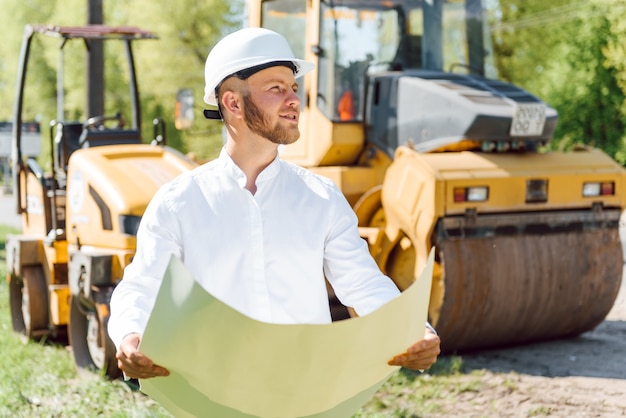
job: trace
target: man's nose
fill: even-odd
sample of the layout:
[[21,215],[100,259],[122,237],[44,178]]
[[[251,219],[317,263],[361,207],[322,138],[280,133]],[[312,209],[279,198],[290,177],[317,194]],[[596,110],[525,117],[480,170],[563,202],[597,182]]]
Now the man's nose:
[[300,98],[295,90],[291,90],[287,98],[287,102],[290,106],[294,106],[299,109],[300,102]]

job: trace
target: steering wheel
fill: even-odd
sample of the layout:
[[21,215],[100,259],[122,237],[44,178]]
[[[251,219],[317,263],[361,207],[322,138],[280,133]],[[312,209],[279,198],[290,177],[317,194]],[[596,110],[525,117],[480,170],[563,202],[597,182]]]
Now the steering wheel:
[[[104,115],[94,116],[86,120],[82,125],[83,129],[92,130],[117,129],[121,129],[125,126],[125,121],[120,111],[114,115],[110,115],[108,116]],[[110,121],[116,121],[116,123],[109,128],[104,123]]]

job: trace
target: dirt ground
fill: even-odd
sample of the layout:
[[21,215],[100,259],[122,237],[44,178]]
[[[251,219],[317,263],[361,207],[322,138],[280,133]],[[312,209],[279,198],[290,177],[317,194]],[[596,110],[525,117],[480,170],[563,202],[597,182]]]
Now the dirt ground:
[[[622,280],[622,285],[615,304],[605,321],[594,330],[572,339],[541,343],[507,349],[483,351],[469,355],[462,355],[464,367],[468,370],[487,370],[481,378],[480,390],[465,392],[458,396],[456,403],[443,413],[433,416],[444,417],[626,417],[626,280]],[[463,378],[472,378],[469,374]]]

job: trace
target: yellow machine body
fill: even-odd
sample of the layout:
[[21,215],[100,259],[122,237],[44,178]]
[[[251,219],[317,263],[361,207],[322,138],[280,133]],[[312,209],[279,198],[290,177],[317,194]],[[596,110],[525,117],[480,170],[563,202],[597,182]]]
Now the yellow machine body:
[[[408,272],[398,272],[394,265],[397,259],[415,261],[404,265],[417,273],[424,267],[428,253],[433,246],[438,250],[429,314],[444,339],[445,348],[459,350],[575,335],[593,328],[603,320],[612,307],[620,287],[622,271],[622,252],[618,230],[619,221],[624,205],[624,170],[607,155],[595,149],[566,153],[526,154],[517,156],[466,152],[447,154],[420,154],[401,148],[387,174],[383,188],[382,201],[387,221],[384,234],[387,239],[378,241],[378,260],[392,277],[412,277]],[[481,202],[455,202],[455,190],[477,187],[488,188],[488,198]],[[609,196],[583,196],[585,185],[590,183],[611,184],[616,193]],[[530,183],[543,180],[548,190],[546,201],[528,203]],[[406,238],[413,244],[406,255]],[[410,282],[398,282],[399,287],[404,289]]]
[[[111,277],[103,278],[107,283],[114,284],[121,280],[124,268],[131,261],[136,249],[135,229],[149,201],[159,187],[183,172],[192,169],[196,165],[180,154],[164,147],[139,144],[135,145],[115,145],[78,150],[73,153],[69,163],[67,188],[64,194],[57,191],[54,197],[48,196],[33,173],[27,173],[23,199],[27,204],[22,217],[23,221],[22,234],[9,236],[9,262],[14,273],[20,277],[23,266],[41,266],[49,289],[50,319],[54,326],[68,325],[69,301],[68,263],[73,255],[78,253],[105,254],[113,255],[110,268]],[[52,239],[46,231],[53,230],[49,226],[51,222],[46,220],[46,207],[55,209],[58,214],[57,221],[65,219],[66,239]]]
[[[441,336],[444,353],[571,336],[591,329],[602,321],[613,305],[621,283],[623,260],[618,228],[625,201],[624,169],[602,151],[590,148],[569,152],[551,152],[542,150],[553,134],[557,119],[556,111],[521,88],[469,72],[477,62],[482,66],[488,48],[472,49],[483,42],[484,28],[471,26],[482,19],[480,0],[422,2],[350,0],[335,3],[316,0],[249,0],[250,25],[267,27],[285,35],[297,57],[316,63],[316,69],[299,80],[301,96],[300,140],[282,150],[280,156],[330,178],[341,188],[357,214],[361,233],[382,271],[391,277],[401,290],[406,288],[422,270],[431,247],[437,250],[428,317]],[[345,117],[339,108],[346,88],[354,92],[353,113]],[[328,288],[336,320],[347,317]],[[456,66],[468,70],[460,75],[442,70]],[[467,41],[456,48],[449,33]],[[451,56],[451,50],[461,51],[458,56]]]
[[[136,233],[142,216],[148,204],[160,186],[197,165],[166,144],[164,121],[154,118],[154,136],[148,144],[142,139],[140,103],[131,44],[139,40],[156,38],[154,34],[134,27],[113,27],[102,25],[75,27],[48,25],[26,25],[23,40],[13,127],[13,167],[17,212],[23,219],[21,234],[7,236],[7,262],[13,330],[32,339],[50,338],[69,341],[78,370],[97,370],[112,378],[120,376],[115,355],[115,348],[107,333],[110,296],[136,251]],[[126,47],[129,73],[130,109],[121,109],[113,115],[86,116],[84,121],[64,120],[65,111],[59,106],[57,113],[59,119],[50,122],[50,170],[44,170],[35,158],[25,158],[21,138],[22,110],[31,42],[36,35],[63,39],[59,52],[63,60],[64,44],[77,40],[79,45],[85,47],[93,40],[122,43]],[[63,104],[64,88],[57,88],[57,104]],[[58,67],[58,78],[62,81],[63,66]],[[130,121],[123,117],[124,110],[131,115]]]
[[83,246],[118,249],[134,252],[136,245],[135,234],[124,233],[124,220],[137,221],[143,213],[147,204],[158,188],[181,173],[190,169],[193,165],[177,153],[162,147],[142,145],[118,145],[90,148],[74,152],[68,172],[67,223],[67,241],[75,245],[78,241]]

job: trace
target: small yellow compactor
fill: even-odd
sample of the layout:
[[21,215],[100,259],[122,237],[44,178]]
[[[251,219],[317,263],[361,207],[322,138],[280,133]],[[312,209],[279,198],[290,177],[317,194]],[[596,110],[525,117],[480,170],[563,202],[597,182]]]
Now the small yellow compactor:
[[[557,112],[528,91],[496,79],[488,27],[484,25],[482,0],[335,0],[257,0],[249,2],[250,25],[266,27],[286,36],[297,56],[316,63],[316,69],[301,80],[301,139],[283,150],[282,157],[333,179],[354,207],[363,236],[382,270],[404,290],[424,268],[430,248],[436,249],[436,263],[428,316],[442,338],[442,350],[447,353],[578,335],[600,324],[612,307],[621,284],[623,259],[618,230],[620,216],[625,206],[624,169],[598,149],[585,148],[570,152],[552,152],[546,150],[557,123]],[[330,294],[336,319],[348,315]]]
[[[106,328],[109,315],[109,298],[116,284],[121,280],[123,270],[135,253],[137,228],[146,206],[159,187],[179,174],[195,166],[182,155],[165,145],[164,126],[158,119],[152,144],[143,143],[141,136],[139,99],[131,45],[137,40],[154,38],[154,34],[135,28],[92,25],[84,27],[29,26],[25,28],[13,127],[13,170],[17,211],[23,219],[21,234],[7,236],[7,263],[11,313],[14,330],[30,339],[69,339],[78,370],[98,370],[112,378],[119,376],[113,344],[108,336]],[[37,36],[51,36],[60,40],[61,54],[67,42],[78,42],[84,46],[96,41],[123,42],[129,60],[132,121],[128,128],[121,112],[111,116],[95,115],[83,121],[65,120],[63,110],[58,112],[59,117],[50,123],[51,170],[45,171],[36,160],[22,155],[21,127],[24,90],[32,40]]]

